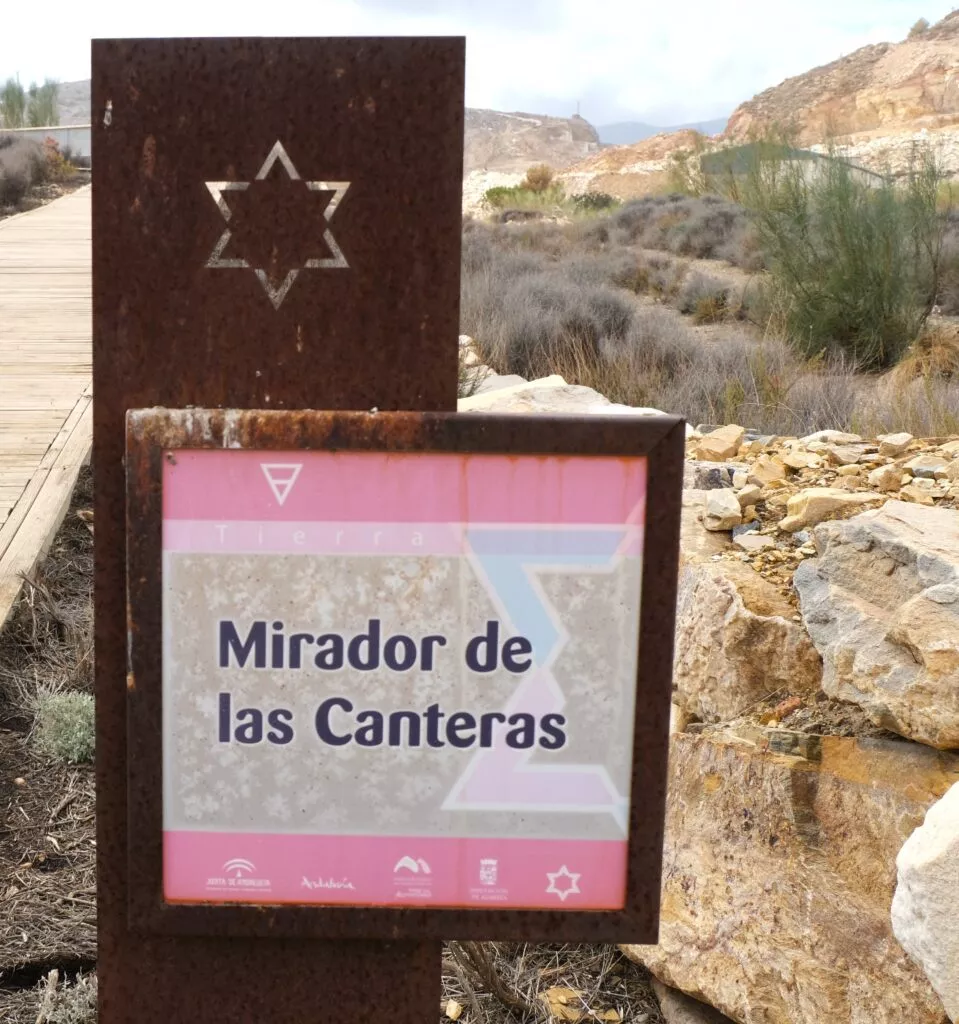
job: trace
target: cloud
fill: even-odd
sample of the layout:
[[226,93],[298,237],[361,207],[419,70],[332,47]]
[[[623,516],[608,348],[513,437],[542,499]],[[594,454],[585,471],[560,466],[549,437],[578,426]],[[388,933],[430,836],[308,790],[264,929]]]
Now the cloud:
[[227,6],[175,0],[153,5],[104,0],[78,6],[74,0],[48,0],[43,18],[57,30],[38,34],[28,5],[14,4],[13,30],[0,36],[0,79],[19,70],[22,79],[53,77],[67,80],[89,76],[88,37],[188,35],[414,35],[418,34],[467,35],[467,104],[497,109],[570,114],[580,101],[582,114],[596,124],[636,118],[667,125],[724,115],[753,94],[873,41],[902,39],[919,14],[936,21],[953,7],[947,0],[897,0],[807,0],[802,4],[771,3],[767,0],[686,0],[683,4],[630,0],[321,0],[267,4],[259,0],[236,0]]

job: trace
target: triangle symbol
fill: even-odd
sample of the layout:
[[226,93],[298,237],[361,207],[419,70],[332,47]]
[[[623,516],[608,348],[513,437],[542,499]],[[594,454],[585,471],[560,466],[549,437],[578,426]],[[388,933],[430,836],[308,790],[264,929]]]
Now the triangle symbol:
[[303,463],[261,463],[261,468],[275,498],[280,506],[284,504],[292,489],[302,469]]

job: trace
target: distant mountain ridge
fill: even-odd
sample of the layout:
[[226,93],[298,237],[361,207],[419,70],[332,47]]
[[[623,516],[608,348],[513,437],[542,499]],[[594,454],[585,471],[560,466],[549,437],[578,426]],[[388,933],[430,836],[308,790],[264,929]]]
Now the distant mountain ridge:
[[620,122],[597,126],[597,131],[601,142],[605,145],[630,145],[661,134],[689,130],[696,131],[704,135],[710,136],[722,133],[726,128],[728,117],[714,119],[672,126],[657,126],[643,122]]
[[[578,161],[600,149],[600,138],[595,128],[580,116],[565,118],[519,112],[509,113],[468,107],[465,114],[464,161],[465,174],[476,171],[522,174],[531,164],[546,163],[558,169]],[[91,120],[90,80],[60,84],[58,97],[59,119],[62,125],[88,124]]]

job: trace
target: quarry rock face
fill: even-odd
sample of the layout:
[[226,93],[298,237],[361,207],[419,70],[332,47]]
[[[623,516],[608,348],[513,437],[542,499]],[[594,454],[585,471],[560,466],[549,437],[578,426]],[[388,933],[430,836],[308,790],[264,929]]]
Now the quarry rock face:
[[959,924],[955,912],[956,895],[959,890],[959,783],[927,811],[924,823],[907,840],[897,858],[898,882],[892,906],[893,929],[898,941],[922,968],[942,1001],[951,1021],[959,1020]]
[[890,916],[897,852],[928,809],[959,777],[959,759],[913,743],[825,737],[812,748],[818,760],[772,752],[761,730],[740,733],[731,727],[713,727],[698,735],[678,732],[671,740],[660,944],[653,946],[625,946],[626,955],[646,965],[658,979],[714,1006],[741,1024],[940,1024],[945,1020],[942,1002],[925,975],[894,938]]
[[823,688],[827,694],[861,705],[875,724],[939,748],[959,748],[959,511],[891,501],[882,507],[847,520],[821,524],[814,532],[819,558],[802,563],[793,576],[805,625],[823,659]]
[[776,588],[748,565],[732,561],[704,562],[687,557],[679,578],[674,673],[675,698],[684,709],[704,721],[715,722],[734,718],[770,692],[780,690],[785,694],[810,693],[818,687],[821,673],[820,657],[800,624],[793,621],[795,610]]

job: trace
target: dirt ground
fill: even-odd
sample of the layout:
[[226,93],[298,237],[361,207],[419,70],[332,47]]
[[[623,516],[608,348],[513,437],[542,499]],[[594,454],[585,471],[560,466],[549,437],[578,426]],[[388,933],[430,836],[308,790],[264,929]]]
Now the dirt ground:
[[92,534],[89,524],[77,513],[86,513],[93,504],[89,471],[82,471],[70,510],[43,565],[25,582],[22,594],[0,638],[0,1021],[37,1021],[37,984],[54,967],[68,977],[93,967],[96,953],[95,838],[94,784],[92,765],[59,766],[35,752],[29,736],[33,724],[31,706],[40,686],[87,690],[92,686]]

